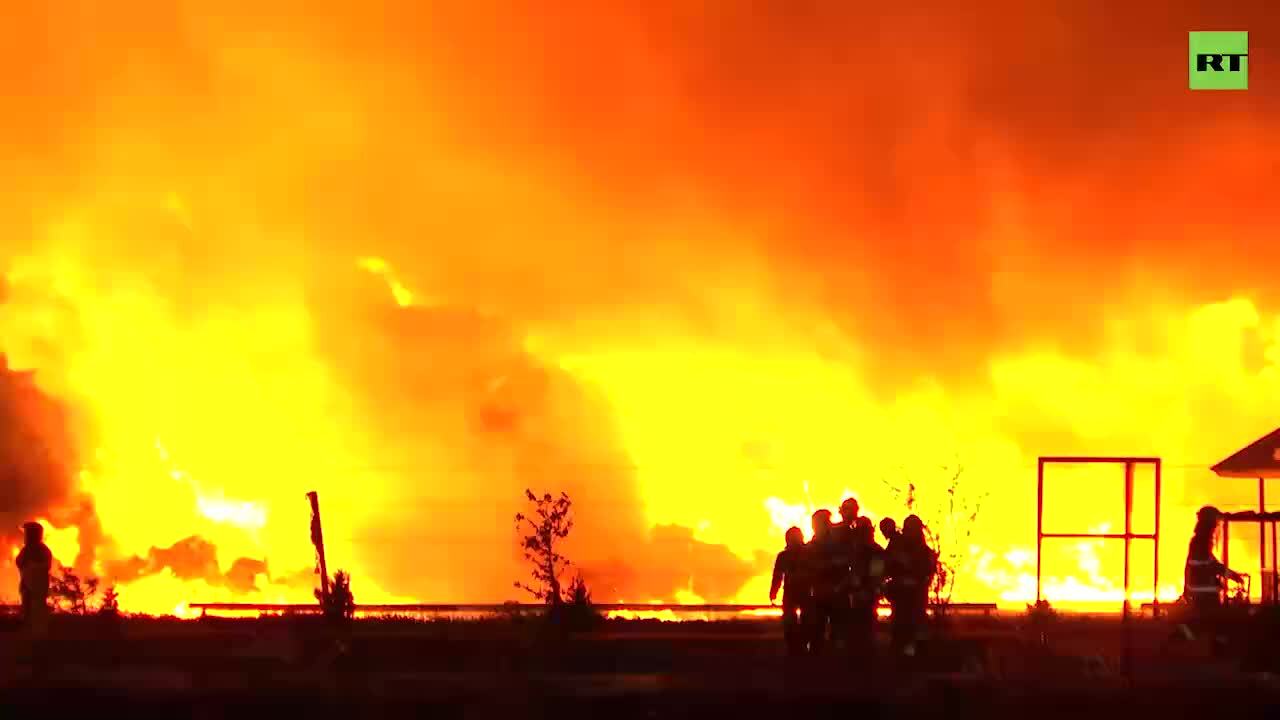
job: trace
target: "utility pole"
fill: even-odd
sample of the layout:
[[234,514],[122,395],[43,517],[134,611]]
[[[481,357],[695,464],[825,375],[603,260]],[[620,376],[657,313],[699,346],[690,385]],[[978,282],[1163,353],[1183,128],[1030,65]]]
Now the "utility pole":
[[317,492],[313,491],[307,493],[307,498],[309,499],[312,513],[311,522],[311,538],[317,553],[317,572],[320,576],[322,598],[327,598],[329,594],[329,580],[327,572],[320,512]]

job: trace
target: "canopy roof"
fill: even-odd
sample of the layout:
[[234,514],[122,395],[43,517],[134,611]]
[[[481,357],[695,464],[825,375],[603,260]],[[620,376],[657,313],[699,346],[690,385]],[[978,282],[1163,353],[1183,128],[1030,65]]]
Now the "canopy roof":
[[1224,513],[1223,518],[1232,522],[1280,522],[1280,512],[1260,512],[1253,510],[1238,512]]
[[1244,478],[1273,478],[1280,477],[1280,428],[1270,433],[1235,453],[1212,467],[1212,471],[1221,477]]

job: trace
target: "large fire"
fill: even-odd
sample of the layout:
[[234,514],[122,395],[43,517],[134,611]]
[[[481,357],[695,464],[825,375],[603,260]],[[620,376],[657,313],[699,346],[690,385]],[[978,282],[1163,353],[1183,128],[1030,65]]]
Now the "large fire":
[[[42,470],[0,476],[7,549],[25,518],[43,519],[58,560],[117,584],[125,610],[186,615],[193,601],[310,602],[315,582],[305,492],[321,495],[330,567],[352,570],[357,602],[504,602],[522,573],[511,521],[526,489],[570,492],[579,518],[571,551],[600,599],[763,603],[784,529],[853,494],[872,518],[921,513],[957,570],[954,599],[1017,606],[1035,597],[1035,468],[1038,454],[1151,455],[1165,458],[1159,597],[1174,599],[1195,508],[1253,504],[1253,484],[1212,479],[1207,466],[1276,425],[1280,392],[1280,308],[1270,286],[1277,208],[1254,190],[1274,181],[1272,122],[1238,99],[1199,104],[1164,81],[1184,65],[1139,61],[1146,79],[1099,110],[1077,52],[1125,21],[1080,9],[1077,35],[1025,8],[991,16],[1058,39],[1061,63],[1003,33],[1006,56],[1034,58],[1034,78],[1015,61],[994,69],[991,26],[968,33],[970,9],[933,25],[891,10],[875,21],[889,38],[874,51],[902,71],[894,82],[855,73],[846,36],[869,21],[843,4],[755,18],[729,4],[644,3],[627,10],[575,2],[554,22],[531,3],[478,3],[464,14],[409,5],[334,18],[263,16],[213,2],[97,11],[53,1],[5,24],[45,28],[0,42],[5,76],[25,89],[1,102],[15,150],[0,174],[0,351],[67,412],[72,448]],[[1119,542],[1055,541],[1045,545],[1042,580],[1050,601],[1118,606],[1122,596]],[[1068,532],[1121,527],[1122,469],[1065,467],[1049,478],[1048,529]],[[1133,600],[1152,598],[1151,547],[1134,542]],[[1239,194],[1205,197],[1188,175],[1238,178]],[[1151,527],[1150,478],[1139,477],[1137,530]],[[1246,534],[1231,556],[1247,572],[1257,564]],[[4,445],[6,463],[32,445]],[[1161,132],[1143,123],[1161,106]]]

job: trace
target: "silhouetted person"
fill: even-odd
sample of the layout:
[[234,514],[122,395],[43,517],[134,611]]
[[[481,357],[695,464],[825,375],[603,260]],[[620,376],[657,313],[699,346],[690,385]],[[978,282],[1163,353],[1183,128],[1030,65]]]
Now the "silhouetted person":
[[803,654],[805,650],[804,609],[810,594],[810,584],[806,575],[805,558],[805,543],[802,532],[799,527],[790,527],[785,534],[785,549],[777,554],[773,571],[769,598],[771,603],[776,602],[779,589],[782,588],[782,626],[788,654],[794,656]]
[[887,557],[889,581],[888,595],[892,608],[892,637],[894,648],[911,657],[916,651],[916,643],[927,620],[928,597],[930,584],[936,571],[937,554],[929,547],[925,536],[923,523],[917,515],[910,515],[904,521],[900,535],[893,542],[893,552]]
[[879,523],[879,529],[886,542],[885,549],[888,552],[894,540],[899,534],[895,521],[890,517],[883,517]]
[[839,591],[847,575],[847,565],[842,564],[845,554],[842,548],[837,547],[833,537],[830,510],[818,510],[811,517],[813,536],[806,546],[805,557],[807,570],[811,579],[811,590],[809,602],[801,616],[805,619],[810,653],[820,654],[825,648]]
[[[854,527],[859,517],[860,505],[855,498],[850,497],[843,500],[839,508],[840,519],[831,526],[831,562],[834,567],[851,568],[853,558],[857,551],[858,539]],[[852,574],[846,570],[838,580],[831,608],[831,636],[837,644],[847,646],[849,635],[849,625],[851,621],[853,580]]]
[[16,559],[20,577],[19,591],[24,622],[30,627],[40,628],[47,612],[47,606],[53,557],[51,551],[43,541],[43,528],[38,522],[28,522],[23,526],[25,542]]
[[875,541],[874,526],[869,518],[861,517],[855,521],[854,532],[857,543],[852,557],[851,568],[852,585],[850,595],[851,601],[847,637],[848,649],[855,659],[861,662],[869,661],[874,650],[874,637],[877,608],[881,592],[881,585],[885,571],[885,551]]
[[1189,622],[1182,624],[1179,628],[1187,638],[1194,638],[1196,631],[1211,633],[1214,651],[1219,651],[1226,640],[1219,634],[1217,625],[1222,605],[1221,595],[1224,577],[1240,582],[1242,576],[1228,568],[1216,559],[1212,551],[1221,513],[1216,507],[1206,506],[1199,510],[1188,552],[1184,573],[1184,595],[1190,611]]
[[860,508],[858,501],[854,497],[850,497],[843,500],[839,508],[840,520],[836,527],[851,530],[859,516]]

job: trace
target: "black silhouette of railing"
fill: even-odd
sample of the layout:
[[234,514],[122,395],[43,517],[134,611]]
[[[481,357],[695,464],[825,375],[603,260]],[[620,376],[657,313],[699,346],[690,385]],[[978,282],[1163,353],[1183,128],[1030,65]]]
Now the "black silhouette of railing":
[[[409,614],[458,613],[497,614],[505,612],[536,612],[545,609],[545,604],[509,603],[505,604],[380,604],[358,605],[355,610],[360,613],[402,613]],[[666,611],[686,613],[745,613],[777,610],[779,606],[740,604],[702,604],[600,603],[593,606],[601,612],[659,612]],[[236,612],[291,612],[312,613],[321,612],[318,604],[202,603],[188,604],[190,610]],[[948,612],[992,614],[998,609],[995,603],[951,603],[946,606]],[[883,602],[881,608],[889,608]]]

